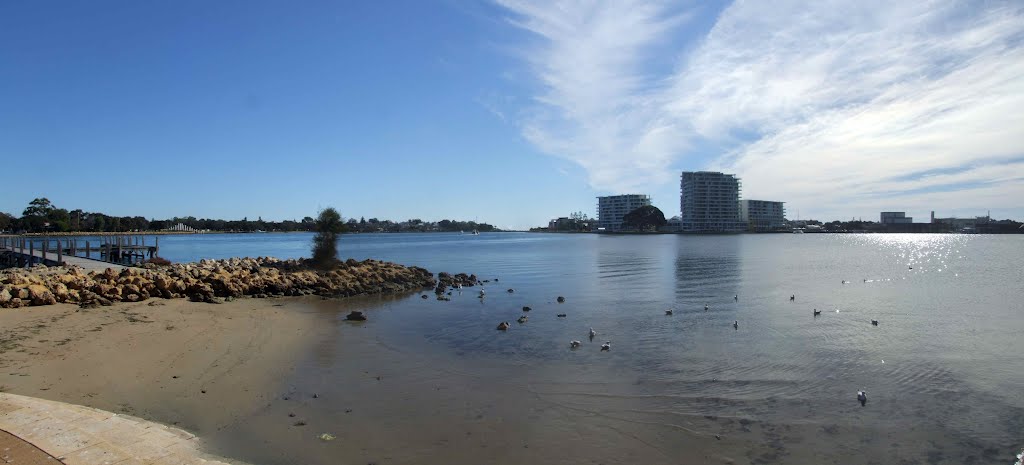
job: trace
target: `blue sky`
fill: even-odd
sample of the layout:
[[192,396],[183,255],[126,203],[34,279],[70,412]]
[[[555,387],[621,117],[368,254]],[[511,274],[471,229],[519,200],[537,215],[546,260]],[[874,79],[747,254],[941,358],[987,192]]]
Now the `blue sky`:
[[323,206],[336,206],[347,217],[477,219],[508,228],[525,228],[579,210],[594,215],[595,195],[648,192],[669,217],[678,213],[678,179],[680,170],[714,169],[737,173],[743,180],[745,197],[786,201],[792,218],[876,218],[880,210],[903,210],[922,220],[932,208],[941,216],[983,214],[1024,220],[1024,35],[1024,12],[1018,2],[821,2],[767,3],[523,1],[294,2],[252,1],[3,2],[0,6],[0,153],[10,169],[0,185],[0,210],[18,214],[33,197],[46,196],[59,206],[122,215],[287,219],[312,215]]

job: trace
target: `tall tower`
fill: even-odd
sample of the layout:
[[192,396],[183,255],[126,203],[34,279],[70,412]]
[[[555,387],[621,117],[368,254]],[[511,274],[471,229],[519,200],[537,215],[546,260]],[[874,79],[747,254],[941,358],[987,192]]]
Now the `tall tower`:
[[681,192],[680,204],[681,208],[681,231],[685,233],[729,233],[740,232],[746,229],[745,225],[741,222],[740,201],[741,182],[735,175],[718,172],[698,171],[700,172],[682,172],[680,188]]

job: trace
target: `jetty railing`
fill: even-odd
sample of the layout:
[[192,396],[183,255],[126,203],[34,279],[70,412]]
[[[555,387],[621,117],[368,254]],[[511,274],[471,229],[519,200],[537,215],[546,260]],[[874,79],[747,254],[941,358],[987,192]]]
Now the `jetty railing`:
[[88,236],[15,236],[0,236],[0,250],[14,252],[18,267],[38,263],[47,263],[60,264],[65,263],[65,256],[76,257],[105,262],[126,265],[136,264],[159,256],[159,237],[154,235],[152,244],[147,244],[146,235]]

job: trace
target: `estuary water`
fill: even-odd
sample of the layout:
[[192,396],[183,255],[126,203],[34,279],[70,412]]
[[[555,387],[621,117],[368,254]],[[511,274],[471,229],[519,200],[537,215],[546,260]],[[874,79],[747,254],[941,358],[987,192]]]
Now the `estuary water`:
[[[345,234],[338,243],[341,257],[381,259],[440,271],[473,273],[486,280],[484,299],[471,287],[443,302],[417,295],[308,303],[312,309],[332,316],[338,337],[319,343],[282,384],[281,394],[303,401],[275,401],[234,426],[208,435],[227,455],[258,463],[845,463],[1011,464],[1024,441],[1024,236],[893,234],[802,234],[707,236],[639,236],[489,233],[478,235],[442,234]],[[161,254],[174,261],[241,256],[299,257],[308,254],[311,234],[248,234],[162,237]],[[350,308],[365,308],[370,322],[353,326],[339,319]],[[301,430],[279,419],[295,411],[310,425]],[[501,320],[513,323],[507,333],[494,330]],[[340,438],[332,443],[316,438],[323,431]],[[855,395],[865,389],[869,401],[861,407]],[[582,347],[570,351],[569,340],[581,340]],[[608,340],[612,350],[598,350]]]

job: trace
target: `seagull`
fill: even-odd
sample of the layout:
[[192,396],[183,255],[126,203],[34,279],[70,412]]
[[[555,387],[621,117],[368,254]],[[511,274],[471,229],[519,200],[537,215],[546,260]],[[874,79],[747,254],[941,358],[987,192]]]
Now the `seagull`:
[[606,341],[601,347],[600,351],[609,351],[610,349],[610,341]]
[[576,340],[572,340],[571,342],[570,340],[570,348],[574,349],[579,347],[581,344],[581,342]]
[[857,399],[861,404],[863,406],[865,405],[867,400],[866,393],[865,391],[858,391],[857,395]]
[[673,310],[671,309],[667,309],[669,310],[665,310],[665,314],[668,315],[673,315]]
[[589,333],[589,338],[592,340],[596,335],[597,334],[595,330],[591,327]]

